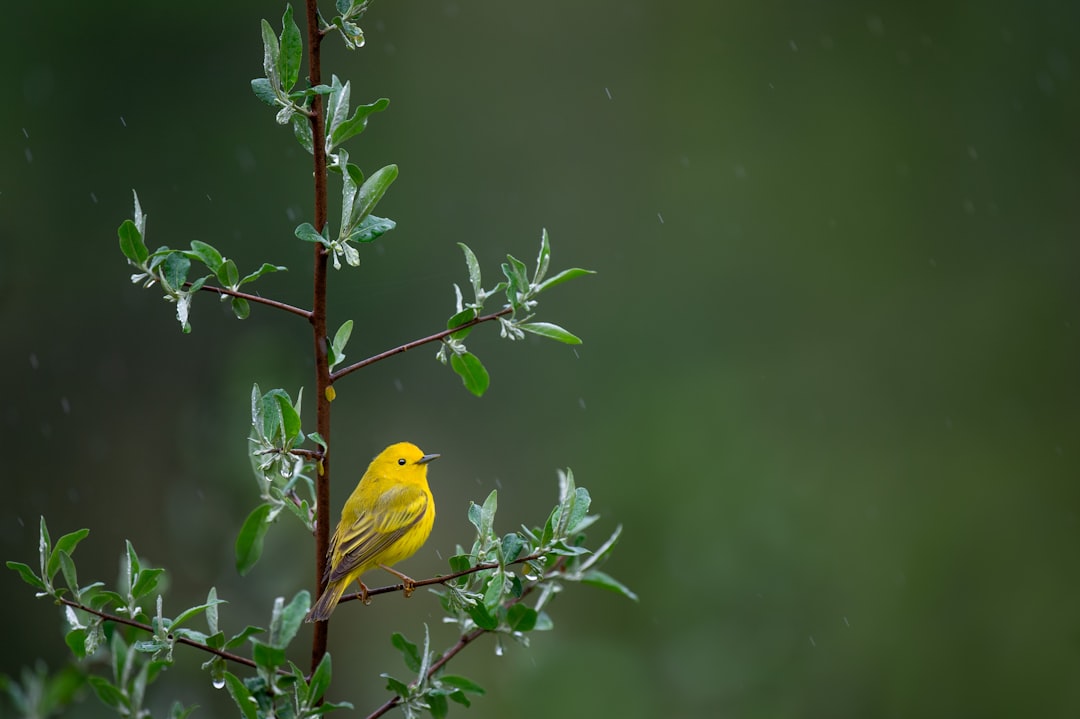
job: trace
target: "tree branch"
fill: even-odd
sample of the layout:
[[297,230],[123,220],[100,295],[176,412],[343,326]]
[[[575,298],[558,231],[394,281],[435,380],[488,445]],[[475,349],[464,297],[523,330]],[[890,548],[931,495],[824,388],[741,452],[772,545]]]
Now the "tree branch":
[[[58,601],[66,605],[97,616],[106,621],[129,626],[153,634],[155,630],[149,625],[127,618],[101,611],[63,597],[57,597]],[[217,649],[182,636],[174,638],[175,642],[196,648],[218,656],[226,660],[253,668],[257,668],[256,663],[249,659],[223,650]],[[283,674],[289,674],[280,670]]]
[[[447,575],[442,575],[414,582],[413,587],[420,587],[446,583],[463,576],[490,569],[494,569],[500,566],[497,562],[480,563],[464,570]],[[394,584],[367,590],[367,597],[396,592],[404,590],[404,584]],[[538,552],[507,563],[506,566],[522,564],[542,557],[546,554]],[[362,593],[356,592],[341,596],[339,603],[360,599]]]
[[[312,312],[309,317],[313,332],[313,350],[316,380],[316,423],[318,433],[329,443],[331,435],[329,391],[333,380],[330,374],[327,353],[327,249],[320,243],[314,243],[313,298]],[[323,97],[317,94],[313,98],[309,119],[312,131],[314,198],[314,226],[317,232],[323,232],[327,219],[327,167]],[[324,562],[329,546],[330,506],[330,451],[325,448],[318,466],[316,482],[315,588],[324,587]],[[312,87],[321,84],[321,43],[323,36],[320,32],[317,0],[306,0],[307,48],[308,80]],[[314,673],[327,651],[329,622],[319,622],[314,627],[311,651],[311,673]]]
[[204,291],[240,298],[253,303],[261,304],[279,309],[302,317],[310,320],[312,312],[281,302],[256,295],[232,290],[215,286],[203,285],[200,289]]
[[[430,667],[425,679],[430,678],[448,662],[469,644],[488,631],[478,628],[460,636],[458,642],[439,657]],[[366,719],[376,719],[381,716],[400,703],[401,698],[395,695],[370,714]]]
[[459,326],[419,339],[383,352],[338,370],[331,374],[331,380],[336,381],[349,374],[362,368],[393,356],[432,342],[439,341],[456,332],[510,314],[513,310],[509,306],[494,313],[476,318]]

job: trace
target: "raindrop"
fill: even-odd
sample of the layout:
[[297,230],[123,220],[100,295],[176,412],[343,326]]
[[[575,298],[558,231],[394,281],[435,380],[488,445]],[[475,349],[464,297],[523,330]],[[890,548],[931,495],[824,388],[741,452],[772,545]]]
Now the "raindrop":
[[498,638],[496,642],[495,649],[495,655],[501,657],[504,653],[504,649],[502,643],[501,638]]
[[61,398],[60,402],[62,410],[64,414],[70,414],[70,402],[66,396]]
[[790,49],[794,52],[798,52],[798,47],[795,41],[790,39],[789,44]]
[[736,179],[742,180],[747,177],[747,171],[744,165],[735,165],[733,169]]
[[978,153],[975,147],[971,146],[967,146],[967,152],[970,158],[974,160],[978,159]]
[[970,215],[975,214],[975,206],[973,202],[968,199],[963,202],[963,208],[965,212]]
[[395,389],[399,392],[403,392],[403,384],[401,380],[399,379],[395,379],[394,381],[394,385]]
[[503,487],[501,481],[502,480],[497,477],[495,479],[495,484],[498,489],[502,489]]
[[611,100],[613,99],[609,88],[605,87],[604,89],[608,99]]
[[816,648],[816,643],[813,636],[811,635],[810,634],[809,639],[810,645],[815,648]]
[[37,357],[35,353],[30,353],[29,360],[31,368],[35,370],[39,368],[39,362]]
[[842,617],[844,623],[846,627],[850,627],[850,624],[848,618],[845,616]]
[[206,197],[209,202],[212,202],[212,198],[211,197],[207,192]]
[[219,677],[215,677],[212,682],[213,687],[216,689],[220,689],[224,688],[225,684],[225,680],[223,676]]
[[664,224],[664,220],[662,215],[658,210],[657,215],[658,219],[660,223],[660,224]]
[[688,168],[690,164],[689,158],[685,155],[680,158],[681,165],[685,168]]
[[440,561],[443,560],[443,557],[440,550],[437,547],[435,552],[437,556],[437,557]]
[[577,349],[576,348],[572,348],[571,350],[575,357],[575,359],[580,359],[580,355]]
[[25,127],[21,129],[23,133],[25,138],[28,139],[29,139],[29,135],[28,131]]
[[579,398],[579,405],[582,410],[586,410],[586,403],[584,399],[585,398]]
[[90,196],[90,197],[92,201],[94,204],[98,204],[98,199],[95,193],[91,191]]
[[122,116],[120,116],[120,121],[123,127],[127,127],[125,118]]
[[929,265],[933,268],[937,268],[937,263],[935,259],[933,258],[929,258]]
[[286,208],[286,215],[287,219],[291,222],[295,222],[297,220],[298,216],[297,210],[294,207],[290,206]]
[[32,152],[30,148],[26,148],[24,151],[27,163],[30,164],[33,162]]

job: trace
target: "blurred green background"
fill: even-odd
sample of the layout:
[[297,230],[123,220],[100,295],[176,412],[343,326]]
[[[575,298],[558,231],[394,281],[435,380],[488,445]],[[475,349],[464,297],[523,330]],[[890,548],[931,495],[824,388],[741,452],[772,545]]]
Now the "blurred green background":
[[[351,55],[328,41],[323,70],[353,81],[353,103],[392,99],[349,151],[367,172],[396,161],[402,174],[379,208],[400,227],[363,253],[363,267],[331,276],[331,325],[354,317],[353,360],[438,330],[453,308],[452,283],[467,281],[458,240],[474,247],[493,282],[506,252],[533,261],[542,226],[551,232],[555,265],[600,271],[545,295],[540,314],[586,339],[577,350],[539,340],[509,345],[489,326],[469,343],[494,376],[489,396],[477,401],[426,347],[343,380],[335,406],[335,507],[379,448],[405,437],[444,455],[431,472],[440,516],[426,549],[401,567],[417,578],[445,570],[445,558],[471,537],[464,510],[499,486],[501,531],[542,521],[556,496],[556,467],[571,466],[602,516],[595,538],[623,523],[625,536],[608,570],[640,593],[639,605],[590,587],[562,594],[552,607],[557,629],[498,659],[488,638],[453,664],[488,688],[468,717],[658,717],[1076,716],[1080,711],[1080,382],[1080,157],[1077,73],[1080,6],[1071,2],[820,3],[497,2],[376,2],[366,18],[367,48]],[[310,160],[248,88],[261,71],[260,17],[278,24],[283,4],[250,2],[16,4],[9,8],[0,57],[9,72],[0,165],[3,426],[8,437],[0,514],[2,558],[36,563],[36,521],[44,513],[54,535],[88,526],[93,533],[78,551],[80,578],[114,580],[124,538],[172,577],[165,611],[199,601],[216,584],[226,628],[269,621],[271,598],[311,585],[312,542],[293,521],[275,527],[260,565],[242,582],[233,570],[232,539],[258,495],[244,456],[251,384],[311,392],[310,334],[304,322],[257,307],[243,324],[208,294],[195,299],[192,334],[184,337],[159,294],[132,286],[115,238],[136,187],[148,216],[149,245],[210,241],[247,271],[268,260],[291,268],[256,285],[263,294],[309,306],[310,246],[293,240],[293,227],[311,219]],[[352,699],[361,717],[386,698],[379,672],[406,673],[387,637],[395,629],[419,640],[425,620],[441,646],[453,641],[429,593],[341,611],[334,620],[335,699]],[[11,674],[40,657],[56,668],[66,657],[57,610],[5,570],[2,672]],[[152,695],[158,714],[175,698],[204,707],[197,716],[231,715],[231,701],[198,671],[203,657],[184,651]],[[92,696],[73,715],[103,714]],[[306,663],[306,629],[293,658]]]

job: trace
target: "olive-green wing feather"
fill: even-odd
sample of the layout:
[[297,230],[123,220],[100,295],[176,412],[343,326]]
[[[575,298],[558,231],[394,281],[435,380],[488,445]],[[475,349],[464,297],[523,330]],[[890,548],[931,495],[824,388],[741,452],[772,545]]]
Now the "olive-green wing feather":
[[334,554],[335,546],[341,553],[341,560],[337,567],[327,571],[326,581],[331,582],[338,580],[360,567],[366,564],[396,542],[423,517],[428,508],[429,497],[419,486],[405,485],[391,488],[380,496],[372,510],[363,514],[343,532],[334,536],[330,556]]

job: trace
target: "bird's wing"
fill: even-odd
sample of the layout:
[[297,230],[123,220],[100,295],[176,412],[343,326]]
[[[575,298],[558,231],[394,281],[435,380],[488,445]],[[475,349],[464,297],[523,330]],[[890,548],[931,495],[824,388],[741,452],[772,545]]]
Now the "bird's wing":
[[352,525],[342,528],[335,534],[331,550],[332,556],[335,548],[340,552],[341,561],[327,573],[327,582],[338,580],[367,563],[396,542],[423,517],[428,508],[429,496],[418,486],[404,485],[391,488],[380,496],[372,509],[360,515]]

